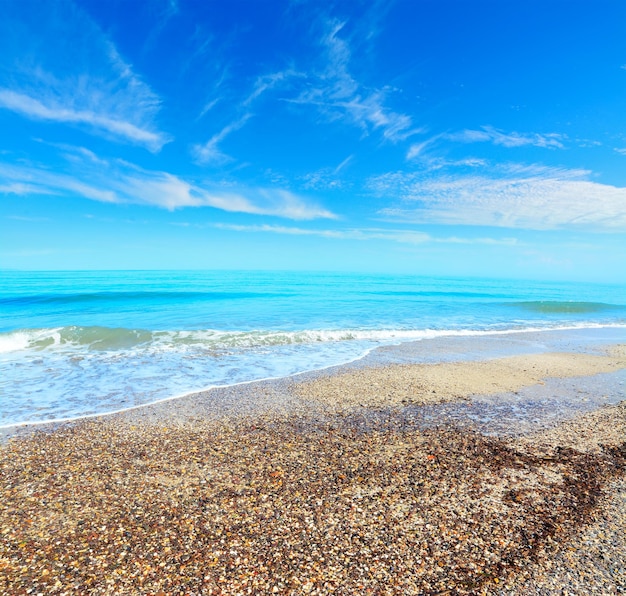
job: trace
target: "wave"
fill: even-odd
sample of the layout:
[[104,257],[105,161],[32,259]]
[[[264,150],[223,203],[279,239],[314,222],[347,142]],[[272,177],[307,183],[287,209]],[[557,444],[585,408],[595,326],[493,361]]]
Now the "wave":
[[520,302],[507,303],[508,305],[518,307],[531,312],[545,314],[585,314],[598,313],[612,311],[626,311],[626,306],[596,302],[564,301],[524,301]]
[[0,297],[0,305],[9,306],[19,306],[71,304],[108,302],[169,301],[206,301],[244,299],[264,297],[278,297],[284,294],[245,292],[169,291],[109,291],[107,292],[63,293],[57,293]]
[[73,326],[43,329],[25,329],[0,333],[0,353],[27,351],[66,350],[87,351],[120,351],[136,349],[146,349],[156,351],[196,349],[208,353],[234,349],[257,348],[303,344],[360,341],[383,343],[399,343],[407,341],[416,341],[448,336],[474,336],[565,329],[616,327],[626,327],[622,324],[581,323],[566,325],[526,325],[521,322],[515,326],[500,324],[481,329],[342,329],[289,331],[271,330],[232,331],[218,330],[154,331],[139,329],[113,328],[97,326]]
[[0,353],[12,352],[26,350],[44,350],[48,348],[69,347],[85,347],[96,350],[116,350],[130,348],[151,341],[152,333],[148,331],[94,326],[90,327],[69,326],[49,329],[27,329],[6,333],[0,333]]
[[94,326],[70,326],[50,329],[26,329],[0,334],[0,352],[10,352],[24,350],[40,350],[62,348],[82,348],[90,350],[120,350],[149,345],[156,349],[172,349],[188,347],[202,347],[215,350],[234,348],[245,348],[340,341],[363,340],[383,340],[393,338],[418,338],[423,336],[424,332],[401,330],[329,330],[269,331],[254,330],[248,331],[202,330],[176,331],[154,331]]
[[496,294],[492,292],[455,291],[415,290],[382,290],[380,291],[365,291],[361,293],[364,295],[389,296],[406,297],[425,297],[464,298],[485,298],[489,299],[502,298],[507,298],[506,294]]

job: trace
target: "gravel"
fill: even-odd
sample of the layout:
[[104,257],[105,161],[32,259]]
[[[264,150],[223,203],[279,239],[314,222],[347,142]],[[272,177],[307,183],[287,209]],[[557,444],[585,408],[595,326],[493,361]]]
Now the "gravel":
[[[402,372],[415,382],[407,400],[406,380],[388,367],[367,369],[295,383],[249,385],[238,391],[252,402],[259,391],[264,408],[227,406],[227,415],[211,416],[211,394],[196,397],[193,409],[172,402],[166,407],[76,422],[10,439],[0,449],[0,592],[10,594],[621,594],[626,592],[626,402],[605,406],[542,429],[490,437],[483,429],[443,418],[425,424],[419,395],[435,391],[435,400],[471,402],[475,388],[458,362],[429,368],[409,367]],[[547,355],[483,362],[476,381],[510,391],[510,379],[529,374],[516,388],[541,383],[541,375],[594,374],[603,370],[624,368],[622,348],[609,356]],[[277,410],[266,406],[274,393],[289,392]]]

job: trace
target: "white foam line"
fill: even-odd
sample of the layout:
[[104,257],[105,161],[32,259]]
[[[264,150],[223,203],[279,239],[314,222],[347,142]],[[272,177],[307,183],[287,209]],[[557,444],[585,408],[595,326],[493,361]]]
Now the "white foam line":
[[[307,369],[287,375],[256,379],[221,385],[212,385],[154,401],[107,412],[97,413],[57,419],[36,421],[28,421],[4,425],[0,425],[0,429],[17,428],[28,426],[39,426],[57,424],[80,420],[110,416],[175,400],[209,391],[275,380],[292,378],[302,374],[321,371],[336,367],[347,365],[362,359],[381,346],[374,346],[364,351],[361,355],[349,360],[314,369]],[[626,329],[626,325],[616,324],[606,325],[596,324],[581,325],[546,328],[531,328],[508,330],[496,330],[449,332],[438,335],[419,338],[408,338],[394,343],[390,343],[385,345],[400,345],[404,343],[449,337],[474,337],[488,335],[500,335],[589,329],[612,328],[622,328]]]

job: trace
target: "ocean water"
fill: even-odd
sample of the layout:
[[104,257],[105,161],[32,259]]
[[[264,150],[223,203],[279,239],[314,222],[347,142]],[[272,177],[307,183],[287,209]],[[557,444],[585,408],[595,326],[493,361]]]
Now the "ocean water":
[[626,328],[626,290],[624,286],[381,275],[255,272],[106,271],[90,272],[28,272],[0,271],[0,426],[74,418],[121,410],[208,388],[314,370],[358,359],[378,346],[410,341],[425,341],[442,336],[495,334],[513,331],[616,326]]

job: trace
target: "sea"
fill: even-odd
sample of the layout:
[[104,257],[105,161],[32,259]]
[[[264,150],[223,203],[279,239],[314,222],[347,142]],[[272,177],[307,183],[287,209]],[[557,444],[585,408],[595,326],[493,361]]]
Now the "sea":
[[426,342],[441,337],[482,336],[538,330],[626,327],[626,286],[620,285],[387,275],[305,272],[213,271],[94,271],[40,272],[0,271],[0,427],[66,420],[120,411],[211,388],[292,375],[358,360],[377,348],[405,342]]

